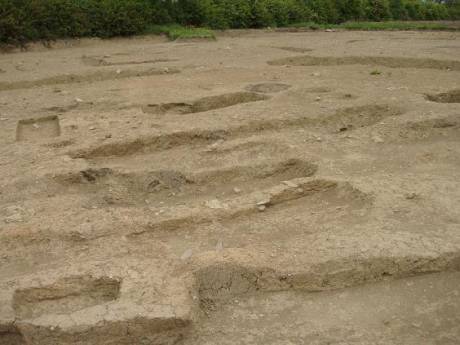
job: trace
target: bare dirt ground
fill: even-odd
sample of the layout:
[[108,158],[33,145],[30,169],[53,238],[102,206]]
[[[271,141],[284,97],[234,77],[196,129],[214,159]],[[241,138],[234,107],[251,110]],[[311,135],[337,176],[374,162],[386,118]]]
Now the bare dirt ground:
[[0,345],[263,344],[460,345],[460,33],[445,32],[308,32],[304,33],[234,32],[220,36],[216,42],[167,42],[157,37],[69,42],[66,47],[0,55]]

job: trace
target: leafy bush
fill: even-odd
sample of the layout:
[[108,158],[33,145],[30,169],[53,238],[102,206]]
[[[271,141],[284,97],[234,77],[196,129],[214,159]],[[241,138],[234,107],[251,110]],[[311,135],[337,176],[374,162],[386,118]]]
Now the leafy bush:
[[405,8],[403,0],[390,0],[390,10],[392,19],[399,20],[405,20],[409,19],[407,10]]
[[314,14],[312,19],[319,23],[340,23],[340,15],[334,0],[312,0],[307,2],[307,5],[311,10]]
[[444,0],[441,4],[430,0],[0,0],[0,43],[21,44],[33,40],[47,40],[64,37],[73,37],[92,36],[107,37],[139,34],[154,26],[174,23],[189,26],[203,26],[220,29],[277,26],[286,26],[298,23],[309,23],[310,28],[316,26],[310,22],[328,25],[352,21],[419,20],[435,20],[453,18],[460,18],[460,0]]
[[71,37],[92,36],[107,37],[137,34],[144,31],[152,17],[152,6],[148,0],[0,0],[0,43],[15,43],[33,40],[48,40],[63,37]]
[[218,29],[237,28],[243,28],[251,26],[251,10],[250,3],[246,0],[197,0],[198,12],[202,15],[202,23],[200,24]]
[[152,14],[150,4],[145,0],[102,0],[98,1],[90,0],[80,0],[80,6],[82,6],[90,24],[89,24],[91,36],[107,37],[132,35],[143,32],[146,28],[150,20]]
[[50,0],[46,1],[36,0],[30,0],[25,6],[24,11],[26,12],[30,27],[29,35],[37,39],[54,39],[60,37],[76,37],[90,34],[88,29],[89,23],[88,18],[81,7],[76,4],[76,2],[69,0]]
[[286,26],[291,23],[309,21],[313,16],[312,11],[301,2],[296,0],[257,0],[253,2],[253,15],[254,21],[253,26],[259,27],[268,26]]
[[366,18],[372,21],[382,21],[387,20],[391,18],[390,7],[389,1],[387,0],[366,0],[368,1],[366,9]]
[[338,12],[339,20],[340,22],[351,21],[357,21],[365,18],[365,0],[336,0],[336,7]]
[[22,44],[29,39],[29,34],[30,28],[26,25],[25,14],[23,10],[21,9],[23,1],[0,0],[0,43],[9,44]]
[[445,4],[447,12],[448,12],[449,18],[455,20],[459,20],[460,18],[460,0],[445,0]]

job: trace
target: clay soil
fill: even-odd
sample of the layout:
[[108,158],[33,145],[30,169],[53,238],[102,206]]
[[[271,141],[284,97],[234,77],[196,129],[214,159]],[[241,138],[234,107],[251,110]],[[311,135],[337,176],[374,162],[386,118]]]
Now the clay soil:
[[29,51],[0,54],[0,345],[7,345],[258,344],[460,345],[460,34],[455,32],[298,32],[234,31],[221,34],[216,41],[169,42],[159,37],[59,42],[52,48],[31,47]]

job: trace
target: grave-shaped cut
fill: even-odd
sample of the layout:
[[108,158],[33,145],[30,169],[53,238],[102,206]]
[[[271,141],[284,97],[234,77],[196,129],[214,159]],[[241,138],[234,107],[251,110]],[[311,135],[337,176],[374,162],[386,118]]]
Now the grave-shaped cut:
[[18,329],[12,324],[4,325],[0,324],[0,344],[3,345],[25,345],[26,343],[24,338]]
[[87,275],[82,276],[75,276],[63,278],[50,285],[26,288],[16,290],[13,299],[13,307],[18,318],[25,319],[34,318],[46,314],[68,314],[85,308],[115,300],[119,297],[121,280],[105,277],[94,277]]
[[457,89],[446,92],[437,94],[427,94],[426,97],[429,101],[441,103],[460,103],[460,89]]
[[250,85],[245,89],[251,92],[262,93],[276,93],[284,91],[290,88],[291,86],[292,85],[281,83],[258,83],[260,84],[256,84]]
[[214,96],[204,97],[191,102],[177,102],[173,103],[151,104],[142,107],[143,113],[158,114],[165,114],[169,113],[174,114],[187,114],[204,112],[234,106],[238,104],[241,104],[266,100],[270,97],[253,92],[235,92],[233,93],[228,93]]
[[60,136],[60,127],[59,118],[56,116],[48,116],[46,117],[34,118],[22,120],[18,122],[16,133],[16,141],[34,141],[57,137]]

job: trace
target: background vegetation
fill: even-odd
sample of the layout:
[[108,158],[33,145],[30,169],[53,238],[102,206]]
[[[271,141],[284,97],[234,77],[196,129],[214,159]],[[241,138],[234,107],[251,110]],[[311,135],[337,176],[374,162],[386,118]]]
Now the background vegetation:
[[0,0],[0,43],[15,44],[23,44],[28,41],[43,40],[51,40],[56,38],[92,36],[107,37],[131,35],[154,31],[152,27],[173,23],[186,26],[198,26],[218,29],[287,26],[297,23],[338,24],[351,21],[426,20],[460,19],[460,0],[441,0],[437,2],[430,0]]

